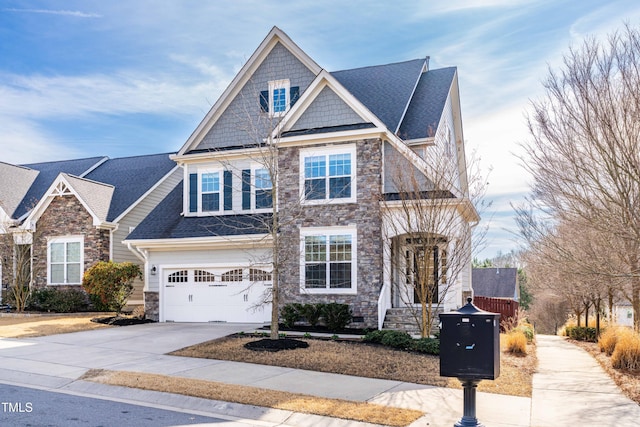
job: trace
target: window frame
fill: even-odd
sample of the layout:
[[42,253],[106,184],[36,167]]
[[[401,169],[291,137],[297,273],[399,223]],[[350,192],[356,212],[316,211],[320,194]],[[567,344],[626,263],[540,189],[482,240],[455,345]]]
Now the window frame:
[[[289,79],[282,79],[280,80],[274,80],[268,82],[269,88],[269,97],[268,101],[269,115],[271,117],[280,117],[285,115],[289,111],[290,107],[290,91],[291,85]],[[275,94],[276,90],[284,90],[284,109],[277,111],[275,109],[275,104],[276,98]]]
[[[55,286],[74,285],[81,285],[84,271],[84,236],[66,236],[62,237],[57,237],[49,238],[47,242],[47,285]],[[69,262],[67,259],[67,245],[71,243],[75,243],[79,244],[79,261]],[[63,244],[64,250],[64,262],[52,262],[52,244]],[[58,265],[62,264],[64,277],[62,282],[52,282],[52,265]],[[68,266],[71,264],[79,264],[79,277],[77,282],[70,282],[68,276]]]
[[[312,227],[300,229],[300,292],[308,294],[346,294],[353,295],[357,294],[358,261],[357,256],[357,228],[354,226],[349,226],[343,227],[338,226],[322,228]],[[351,269],[351,286],[348,288],[332,288],[331,285],[331,237],[349,235],[351,239],[351,257],[350,261]],[[306,287],[306,269],[307,265],[306,256],[306,237],[325,237],[325,255],[326,259],[322,262],[325,264],[325,288],[318,288]],[[333,264],[345,264],[345,262],[335,261],[334,259]]]
[[[274,199],[274,188],[271,176],[267,168],[258,166],[259,167],[251,167],[251,210],[260,212],[265,211],[269,211],[273,209]],[[260,191],[268,192],[271,199],[271,206],[263,207],[258,207],[258,199]],[[268,179],[269,185],[268,187],[258,187],[258,172],[262,172],[263,170],[266,174]],[[262,181],[265,178],[261,178]]]
[[[204,170],[202,171],[198,171],[198,208],[199,212],[203,213],[220,212],[223,208],[223,189],[224,185],[221,176],[220,170]],[[204,195],[217,195],[217,209],[204,210]],[[204,175],[211,175],[216,176],[213,182],[217,182],[217,190],[205,191],[204,188]]]
[[[357,200],[357,159],[356,154],[357,152],[355,143],[347,145],[319,147],[301,149],[299,157],[299,177],[300,199],[303,205],[339,204],[350,203],[355,203]],[[324,163],[325,173],[324,178],[324,198],[311,199],[307,199],[306,188],[306,159],[311,157],[324,157]],[[334,155],[343,155],[347,153],[350,157],[350,171],[349,175],[330,175],[331,164],[330,163],[330,157]],[[332,176],[337,178],[349,176],[350,180],[350,193],[349,197],[330,197],[331,181]]]

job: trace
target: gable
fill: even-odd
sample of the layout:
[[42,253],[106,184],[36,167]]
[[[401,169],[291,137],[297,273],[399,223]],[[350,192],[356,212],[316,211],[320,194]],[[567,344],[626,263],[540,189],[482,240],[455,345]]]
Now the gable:
[[242,88],[194,150],[197,151],[216,150],[234,147],[252,146],[261,141],[273,126],[275,118],[269,118],[267,114],[262,112],[260,107],[260,94],[269,88],[269,82],[288,79],[291,87],[297,87],[300,93],[304,92],[315,77],[314,73],[310,70],[279,41],[258,67],[250,79]]
[[291,131],[331,127],[367,123],[364,119],[351,108],[347,104],[344,100],[329,87],[325,86],[311,103],[305,110],[300,117],[290,128]]
[[25,222],[27,228],[33,227],[48,208],[53,201],[60,197],[71,196],[79,202],[87,213],[91,216],[94,226],[104,226],[113,193],[113,186],[61,173],[51,185],[38,203],[30,213]]
[[82,177],[108,159],[105,157],[94,157],[90,158],[39,163],[22,165],[23,166],[38,171],[38,175],[19,205],[14,214],[14,218],[20,218],[27,214],[40,200],[60,173],[66,173],[73,176]]

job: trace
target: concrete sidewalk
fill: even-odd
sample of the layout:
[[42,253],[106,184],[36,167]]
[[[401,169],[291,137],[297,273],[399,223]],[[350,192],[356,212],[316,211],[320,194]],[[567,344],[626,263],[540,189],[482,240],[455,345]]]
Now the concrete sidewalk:
[[[256,325],[156,323],[122,328],[114,328],[28,339],[0,339],[0,381],[69,393],[93,396],[244,421],[248,425],[256,425],[358,427],[368,424],[176,395],[110,386],[76,380],[91,368],[146,372],[200,379],[358,401],[422,410],[427,414],[411,426],[450,427],[462,417],[462,390],[425,386],[395,381],[373,379],[243,363],[167,356],[167,352],[236,332],[253,330]],[[533,426],[594,425],[638,425],[621,423],[638,417],[639,406],[623,397],[589,355],[558,337],[537,337],[541,372],[534,377],[533,399],[484,393],[477,393],[477,414],[479,421],[488,427]],[[597,395],[585,391],[590,384],[600,384],[602,390],[608,390],[596,402],[581,404],[587,397],[596,400]],[[610,414],[602,418],[583,415],[584,407],[589,414],[595,408],[603,408],[597,412]],[[608,422],[615,416],[615,423]]]
[[538,373],[534,375],[533,382],[531,427],[564,426],[599,426],[634,427],[640,425],[640,406],[623,395],[620,390],[593,357],[583,350],[559,336],[537,336],[537,353],[539,361]]

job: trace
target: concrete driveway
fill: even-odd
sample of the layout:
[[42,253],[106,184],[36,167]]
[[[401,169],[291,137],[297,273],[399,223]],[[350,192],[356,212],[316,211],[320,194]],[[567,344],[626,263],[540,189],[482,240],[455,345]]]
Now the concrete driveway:
[[141,325],[119,327],[25,339],[0,339],[0,378],[6,381],[56,388],[61,387],[73,381],[90,369],[136,370],[163,366],[162,371],[168,373],[183,370],[203,362],[197,359],[172,357],[164,354],[181,348],[242,331],[251,331],[260,325],[252,324],[152,323]]

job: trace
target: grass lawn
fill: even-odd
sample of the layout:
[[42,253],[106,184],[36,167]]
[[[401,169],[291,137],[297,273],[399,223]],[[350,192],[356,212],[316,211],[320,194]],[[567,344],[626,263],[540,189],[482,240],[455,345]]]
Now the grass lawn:
[[27,317],[0,317],[0,337],[9,338],[37,337],[57,334],[104,328],[108,326],[90,321],[96,314],[89,315],[59,316],[40,316],[36,315]]
[[[365,377],[394,380],[435,386],[461,388],[460,382],[454,378],[439,377],[439,357],[355,342],[308,339],[309,347],[305,348],[275,352],[250,351],[243,345],[258,338],[243,336],[232,336],[199,344],[171,353],[179,356],[228,360],[286,367]],[[531,397],[532,376],[537,366],[534,346],[529,346],[528,356],[520,357],[501,352],[501,376],[494,381],[482,381],[478,387],[479,391],[511,395]]]

